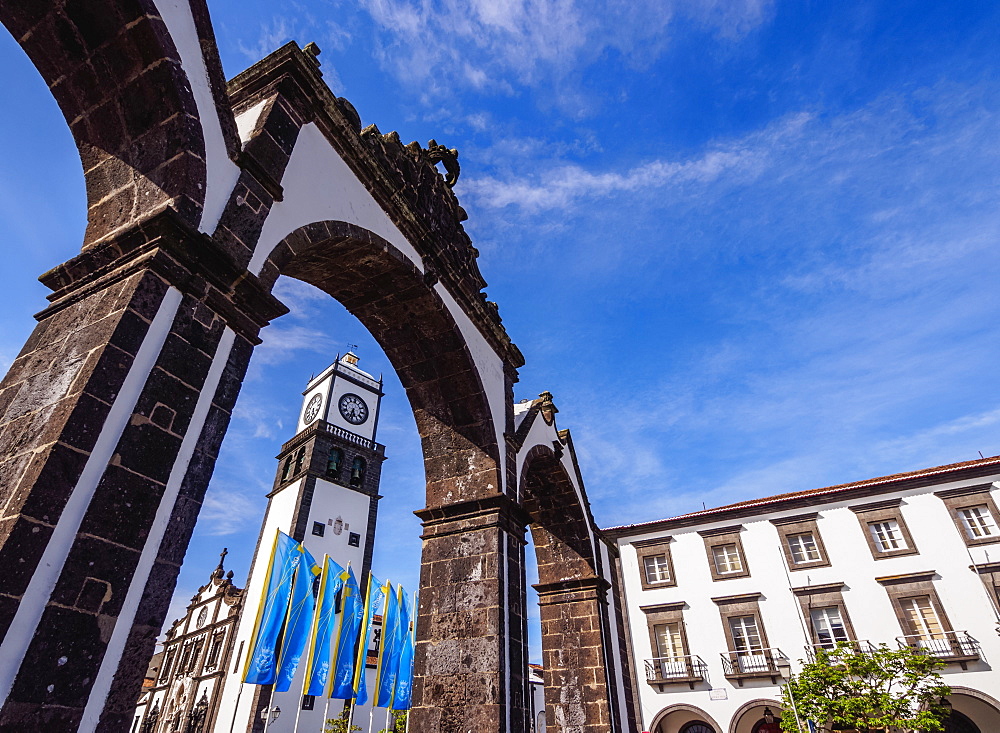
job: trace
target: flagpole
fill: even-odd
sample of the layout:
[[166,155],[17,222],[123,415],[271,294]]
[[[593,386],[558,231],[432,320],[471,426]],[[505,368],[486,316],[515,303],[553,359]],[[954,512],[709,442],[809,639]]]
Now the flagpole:
[[233,733],[234,728],[236,719],[238,714],[238,704],[242,693],[243,685],[246,683],[241,683],[238,689],[238,692],[234,708],[234,714],[231,723],[230,729],[230,733]]
[[320,729],[320,733],[325,733],[326,729],[326,725],[328,718],[329,705],[331,698],[326,696],[326,702],[324,707],[324,711],[321,730]]

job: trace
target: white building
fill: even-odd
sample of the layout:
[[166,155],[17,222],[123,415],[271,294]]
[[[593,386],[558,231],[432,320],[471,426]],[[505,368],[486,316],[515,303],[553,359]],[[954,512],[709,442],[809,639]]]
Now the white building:
[[208,583],[199,588],[191,600],[183,617],[175,621],[167,632],[163,649],[152,658],[134,715],[130,733],[150,733],[181,730],[196,733],[213,730],[215,712],[219,704],[222,678],[231,670],[230,660],[234,634],[244,592],[233,584],[233,572],[224,570],[225,549],[218,566],[212,573]]
[[997,589],[1000,585],[1000,534],[994,496],[1000,485],[1000,456],[987,459],[744,502],[663,520],[606,530],[621,547],[622,579],[642,730],[652,733],[757,733],[764,729],[765,707],[779,717],[781,675],[797,671],[815,646],[842,640],[866,644],[904,644],[927,649],[947,663],[941,674],[952,689],[951,733],[995,733],[1000,730],[1000,675],[992,666],[1000,662]]

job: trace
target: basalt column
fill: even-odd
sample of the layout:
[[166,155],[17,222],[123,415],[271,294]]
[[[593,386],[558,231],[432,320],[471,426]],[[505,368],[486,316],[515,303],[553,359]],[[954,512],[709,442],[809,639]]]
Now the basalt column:
[[535,585],[539,600],[542,630],[547,729],[553,733],[572,731],[580,733],[603,733],[617,729],[617,721],[613,720],[609,697],[608,661],[605,657],[605,641],[601,621],[607,614],[607,590],[611,585],[600,577]]
[[135,228],[90,249],[41,278],[54,292],[32,335],[0,386],[0,564],[4,578],[0,597],[0,731],[74,730],[85,720],[87,728],[112,731],[128,729],[123,717],[135,703],[142,667],[152,650],[200,504],[259,328],[285,309],[252,280],[236,270],[208,238],[188,228],[170,209]]
[[[424,671],[415,681],[411,726],[413,730],[464,733],[469,730],[522,732],[529,730],[524,696],[523,573],[524,520],[522,510],[503,496],[497,495],[486,499],[417,512],[424,522],[416,665]],[[510,644],[517,646],[512,658]]]

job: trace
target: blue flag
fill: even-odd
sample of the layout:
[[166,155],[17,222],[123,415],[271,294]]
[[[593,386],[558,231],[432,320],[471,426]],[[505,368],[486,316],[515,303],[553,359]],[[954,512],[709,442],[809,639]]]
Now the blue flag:
[[275,692],[285,692],[289,690],[299,662],[308,642],[315,609],[315,598],[313,594],[314,579],[321,572],[312,556],[302,545],[298,544],[293,555],[295,569],[290,603],[283,641],[279,655],[277,677],[275,685]]
[[[390,591],[386,598],[385,610],[383,614],[382,643],[379,652],[375,688],[375,707],[390,708],[399,666],[399,659],[403,641],[402,629],[404,621],[402,613],[402,604],[400,599],[403,594],[403,588],[398,585],[394,593],[389,585]],[[404,620],[408,628],[408,618]]]
[[370,644],[369,640],[374,614],[382,599],[387,594],[388,582],[385,587],[370,573],[366,603],[366,610],[362,627],[359,636],[359,642],[357,664],[355,670],[355,679],[354,683],[356,700],[355,704],[362,705],[366,703],[368,699],[366,680],[366,670],[367,652]]
[[354,695],[354,674],[355,646],[365,610],[360,594],[359,588],[352,569],[348,565],[346,578],[342,590],[341,619],[339,633],[336,638],[336,644],[333,686],[329,697],[339,699],[352,699]]
[[401,648],[395,689],[392,700],[391,709],[400,711],[409,710],[411,706],[412,698],[413,664],[415,647],[415,632],[417,609],[416,597],[415,595],[412,610],[406,608],[406,598],[404,594],[403,599],[403,606],[410,621],[408,628],[404,629],[402,649]]
[[292,562],[298,543],[282,532],[278,531],[273,546],[252,639],[243,674],[243,682],[253,684],[274,684],[276,677],[275,655],[281,631],[286,618],[295,568]]
[[338,616],[336,612],[336,598],[347,577],[346,571],[327,556],[324,562],[306,669],[304,694],[316,696],[324,696],[332,667],[333,644],[339,629],[337,620],[343,618],[342,614]]

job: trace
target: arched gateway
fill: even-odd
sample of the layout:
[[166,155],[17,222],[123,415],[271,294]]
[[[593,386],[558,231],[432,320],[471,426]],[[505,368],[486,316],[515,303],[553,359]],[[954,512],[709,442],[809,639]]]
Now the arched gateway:
[[[612,553],[591,519],[567,432],[556,430],[549,396],[514,411],[512,387],[523,361],[484,294],[474,248],[460,225],[465,214],[449,187],[457,167],[440,145],[428,150],[360,125],[356,111],[323,84],[315,49],[286,46],[225,84],[204,0],[10,0],[0,4],[0,17],[49,84],[77,141],[87,181],[89,221],[81,255],[41,276],[53,292],[34,332],[0,387],[0,730],[122,730],[134,701],[259,330],[287,310],[269,292],[280,273],[309,282],[342,302],[377,337],[406,389],[422,440],[427,481],[417,663],[411,731],[526,731],[524,532],[530,526],[539,553],[549,731],[634,730]],[[443,157],[450,166],[447,183],[433,165]]]

